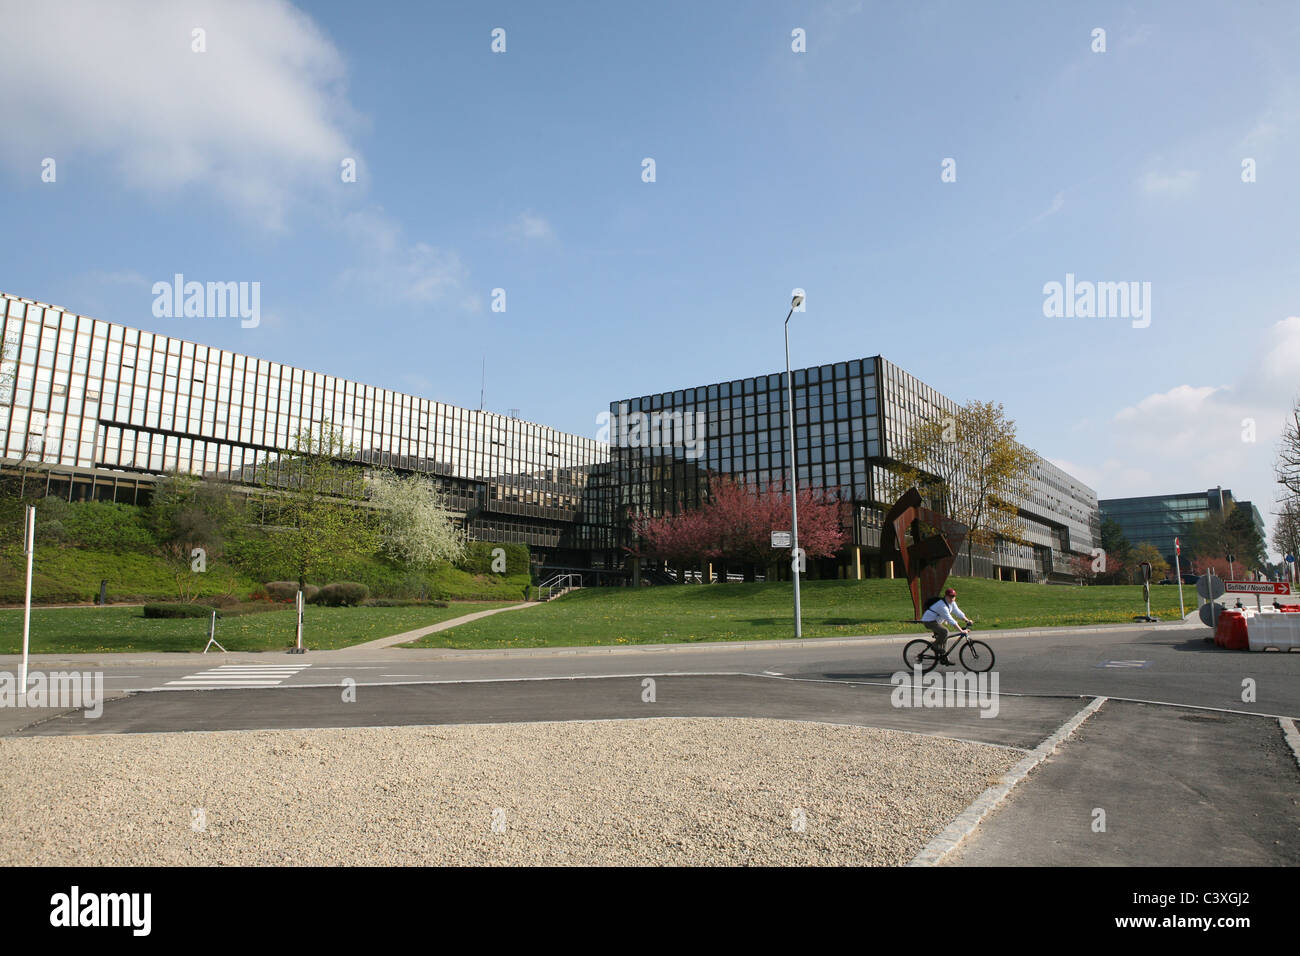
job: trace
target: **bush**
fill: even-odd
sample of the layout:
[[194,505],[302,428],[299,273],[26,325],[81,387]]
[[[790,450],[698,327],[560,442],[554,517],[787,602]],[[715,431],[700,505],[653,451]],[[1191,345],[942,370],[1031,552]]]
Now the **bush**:
[[164,618],[168,619],[183,618],[209,618],[215,609],[206,605],[173,603],[156,603],[154,604],[146,604],[143,609],[145,618]]
[[[297,581],[275,581],[266,583],[263,588],[271,601],[291,602],[295,601],[299,586]],[[305,601],[311,603],[318,594],[320,589],[315,586],[308,584],[302,587]]]
[[347,606],[357,606],[369,596],[369,589],[366,585],[354,582],[336,582],[327,585],[315,596],[311,602],[319,605],[332,607]]

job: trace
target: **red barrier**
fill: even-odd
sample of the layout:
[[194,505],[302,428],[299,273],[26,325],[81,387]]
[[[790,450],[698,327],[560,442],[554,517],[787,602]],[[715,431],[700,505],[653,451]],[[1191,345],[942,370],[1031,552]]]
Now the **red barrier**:
[[1224,610],[1219,617],[1215,632],[1215,644],[1226,649],[1241,650],[1249,650],[1246,616],[1241,612],[1234,610]]

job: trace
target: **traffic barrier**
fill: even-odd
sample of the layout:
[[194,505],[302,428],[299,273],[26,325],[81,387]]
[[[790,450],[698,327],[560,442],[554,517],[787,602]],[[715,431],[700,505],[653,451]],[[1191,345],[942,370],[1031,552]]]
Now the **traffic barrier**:
[[1226,649],[1239,650],[1249,649],[1247,617],[1247,612],[1234,610],[1225,610],[1220,613],[1215,632],[1214,641],[1216,645]]
[[1248,647],[1250,651],[1262,651],[1272,648],[1285,652],[1293,648],[1300,649],[1300,615],[1279,613],[1267,615],[1259,615],[1251,622],[1248,632]]

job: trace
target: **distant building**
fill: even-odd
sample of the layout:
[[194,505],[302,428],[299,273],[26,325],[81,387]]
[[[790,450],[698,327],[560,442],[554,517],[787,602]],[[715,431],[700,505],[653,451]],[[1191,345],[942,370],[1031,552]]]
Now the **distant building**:
[[[1186,537],[1195,523],[1211,515],[1221,514],[1232,506],[1249,510],[1262,537],[1266,528],[1260,512],[1250,501],[1237,501],[1230,490],[1218,487],[1202,492],[1098,500],[1102,523],[1112,520],[1119,524],[1126,539],[1131,545],[1149,543],[1157,547],[1172,567],[1175,563],[1174,538]],[[1189,567],[1192,556],[1184,551],[1183,568]]]

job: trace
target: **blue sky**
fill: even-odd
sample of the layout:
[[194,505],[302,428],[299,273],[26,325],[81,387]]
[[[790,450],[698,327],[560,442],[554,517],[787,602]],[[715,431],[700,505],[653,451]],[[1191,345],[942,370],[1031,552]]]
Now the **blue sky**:
[[[792,288],[805,288],[808,307],[792,321],[792,361],[803,366],[880,353],[954,398],[1003,401],[1023,440],[1109,497],[1193,491],[1221,483],[1268,511],[1274,498],[1272,466],[1279,429],[1300,388],[1300,276],[1296,214],[1300,204],[1300,7],[1287,3],[653,3],[97,3],[55,1],[0,9],[0,33],[11,39],[0,62],[0,289],[107,319],[473,407],[487,353],[487,407],[594,437],[610,399],[778,370],[783,362],[781,327]],[[180,273],[195,281],[260,281],[263,321],[154,318],[151,285]],[[1150,282],[1150,326],[1138,329],[1126,318],[1045,318],[1043,286],[1077,280]],[[357,182],[340,180],[343,159],[356,160]],[[56,181],[41,182],[42,159],[56,160]],[[490,310],[494,288],[506,290],[506,312]],[[945,158],[956,160],[956,182],[940,181]],[[641,181],[644,158],[655,159],[656,182]],[[490,50],[496,27],[506,30],[505,53]],[[806,53],[791,50],[794,29],[806,31]],[[1244,159],[1255,160],[1256,182],[1242,182]],[[1106,52],[1093,52],[1095,28],[1105,29]],[[192,51],[194,28],[204,29],[205,52]]]

